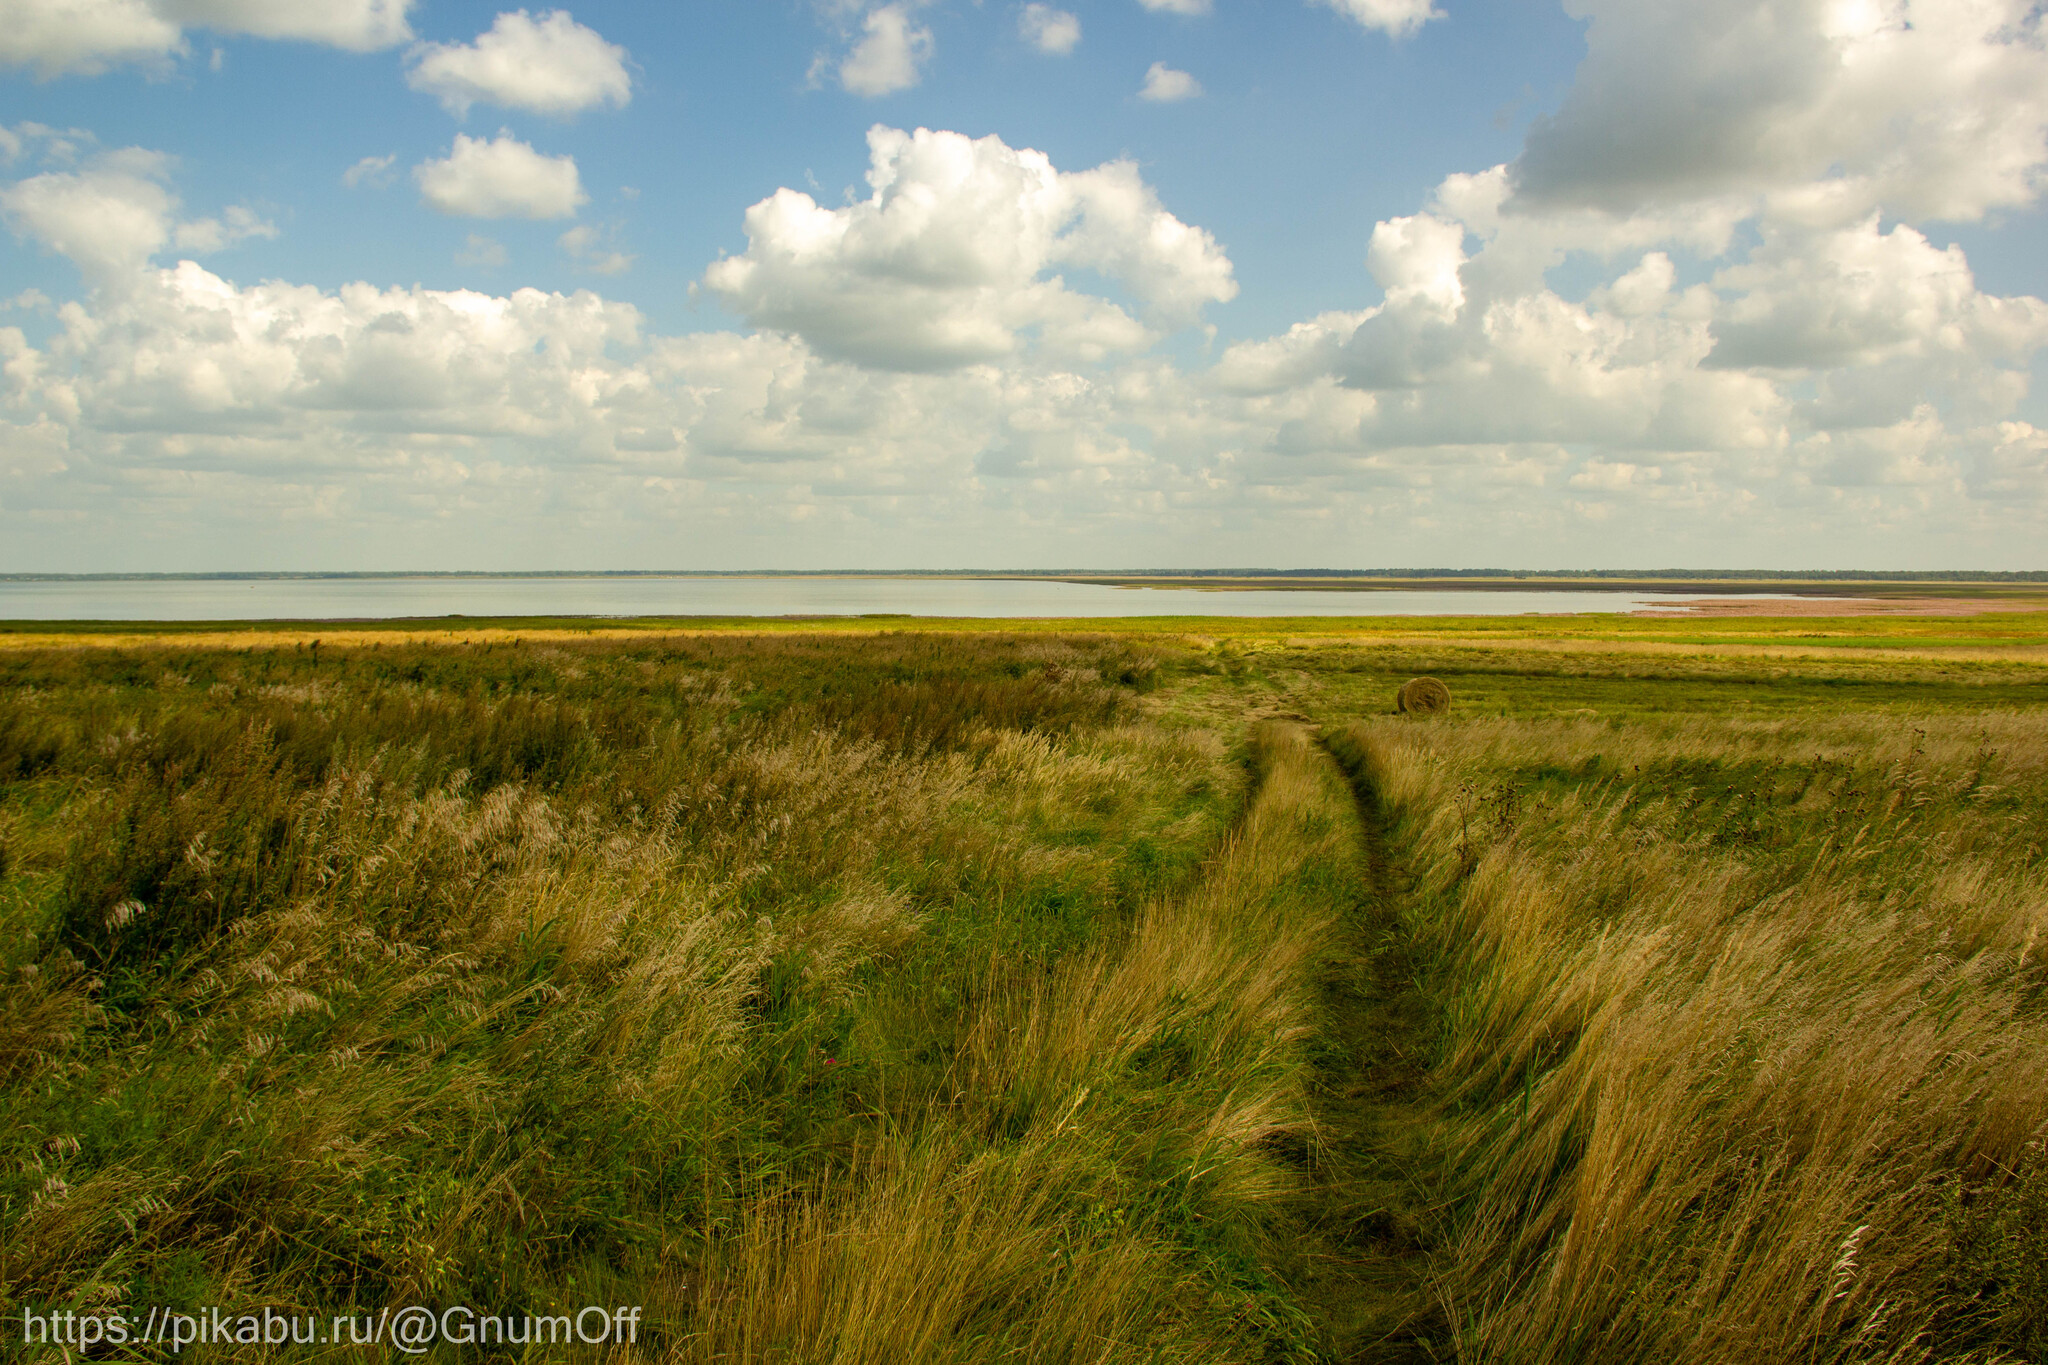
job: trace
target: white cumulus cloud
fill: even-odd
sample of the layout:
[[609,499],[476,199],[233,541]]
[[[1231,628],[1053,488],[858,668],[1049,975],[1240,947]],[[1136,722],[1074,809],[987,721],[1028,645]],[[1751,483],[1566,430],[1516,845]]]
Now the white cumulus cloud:
[[168,17],[189,26],[273,39],[310,41],[358,52],[379,50],[405,42],[413,36],[406,18],[414,0],[158,0],[158,8]]
[[1071,53],[1080,41],[1082,28],[1075,14],[1035,1],[1023,7],[1019,17],[1019,34],[1037,50],[1048,55],[1065,55]]
[[[1515,469],[1552,517],[1727,537],[1738,520],[1882,536],[1941,512],[1955,526],[1988,524],[1991,490],[2028,490],[2032,429],[2013,416],[2048,336],[2048,303],[1981,291],[1962,252],[1892,214],[1974,218],[1997,206],[2037,203],[2048,167],[2048,82],[2039,9],[2011,0],[1923,0],[1910,11],[1891,1],[1765,3],[1761,0],[1574,0],[1571,12],[1590,20],[1587,61],[1555,117],[1538,120],[1515,164],[1448,176],[1417,213],[1379,222],[1369,235],[1366,266],[1385,298],[1370,308],[1327,312],[1278,336],[1231,346],[1213,371],[1216,385],[1274,424],[1273,457],[1444,490],[1478,468]],[[1552,286],[1550,272],[1570,259],[1601,272],[1576,298]]]
[[913,87],[921,80],[921,68],[933,51],[933,37],[929,28],[912,20],[909,4],[887,4],[871,10],[864,19],[862,36],[838,68],[841,84],[848,92],[875,98]]
[[202,254],[210,254],[249,239],[274,239],[279,235],[276,225],[243,205],[231,205],[217,218],[208,217],[179,224],[172,237],[177,249]]
[[1314,0],[1351,18],[1367,29],[1383,32],[1392,37],[1399,38],[1411,35],[1431,20],[1445,17],[1443,11],[1436,9],[1431,0]]
[[1920,232],[1901,224],[1883,232],[1875,215],[1852,228],[1830,231],[1774,230],[1745,263],[1722,270],[1713,283],[1733,296],[1716,320],[1712,362],[1718,366],[1802,370],[1871,366],[1902,358],[1933,359],[1946,353],[2012,362],[2048,340],[2048,306],[2033,298],[2001,299],[1981,294],[1960,248],[1936,249]]
[[1587,21],[1588,54],[1557,114],[1538,119],[1513,173],[1517,198],[1534,210],[1584,206],[1619,214],[1727,194],[1766,198],[1774,214],[1828,227],[1854,222],[1876,207],[1906,216],[1972,220],[1997,207],[2031,203],[2040,192],[2048,148],[2048,11],[2025,0],[1836,0],[1697,0],[1693,3],[1577,0],[1567,8]]
[[72,260],[94,286],[121,286],[167,245],[198,254],[210,254],[249,238],[276,237],[277,227],[243,205],[230,206],[219,216],[179,222],[177,199],[165,185],[170,160],[158,153],[133,148],[101,154],[82,170],[46,172],[0,188],[0,215],[17,235],[27,237]]
[[1049,351],[1083,360],[1140,349],[1151,339],[1148,329],[1113,302],[1073,291],[1049,271],[1062,263],[1085,265],[1117,279],[1162,320],[1180,322],[1237,293],[1228,260],[1210,235],[1173,217],[1127,163],[1064,176],[1041,153],[949,132],[904,132],[879,126],[869,132],[871,198],[839,209],[824,208],[806,194],[784,188],[746,213],[747,252],[712,265],[705,282],[730,307],[755,324],[800,335],[825,355],[886,368],[936,370],[1012,356],[1032,331]]
[[44,79],[68,72],[90,76],[122,62],[161,61],[184,48],[181,27],[163,16],[146,0],[22,0],[9,6],[0,24],[0,61],[11,66],[32,66]]
[[545,12],[536,19],[523,10],[498,14],[491,28],[470,44],[428,44],[414,53],[406,79],[411,88],[434,95],[459,118],[475,103],[487,103],[561,117],[603,104],[623,107],[632,94],[625,49],[609,42],[564,11]]
[[582,189],[576,163],[571,156],[547,156],[504,132],[490,140],[456,134],[449,157],[420,164],[413,172],[424,202],[439,212],[450,215],[492,218],[515,217],[542,219],[572,216],[588,197]]
[[1199,15],[1208,13],[1211,7],[1211,0],[1138,0],[1147,11],[1170,13],[1189,16]]
[[1973,492],[1980,497],[2008,505],[2048,505],[2048,431],[2040,430],[2023,421],[2003,422],[1986,433],[1990,448],[1976,461],[1969,475]]
[[1188,72],[1168,67],[1164,62],[1154,62],[1148,69],[1144,83],[1139,93],[1139,98],[1154,102],[1176,102],[1199,96],[1203,89],[1197,80]]
[[0,189],[0,211],[16,234],[28,236],[74,261],[90,279],[137,270],[168,242],[175,200],[161,182],[162,160],[131,157],[82,172],[48,172]]
[[1091,268],[1122,283],[1161,320],[1178,326],[1193,323],[1207,304],[1230,301],[1238,292],[1230,261],[1207,230],[1185,223],[1164,209],[1154,190],[1144,183],[1134,162],[1118,161],[1090,170],[1059,175],[1060,184],[1072,205],[1072,224],[1054,245],[1055,261]]
[[[1218,385],[1286,418],[1273,449],[1378,470],[1403,450],[1456,465],[1498,450],[1551,451],[1560,468],[1581,461],[1561,484],[1588,498],[1572,515],[1609,516],[1622,503],[1693,513],[1774,497],[1787,508],[1834,490],[1963,486],[1972,441],[2004,419],[2025,391],[2027,363],[2048,344],[2048,305],[2035,298],[1998,298],[1979,291],[1960,250],[1936,248],[1913,227],[1882,228],[1876,216],[1839,230],[1766,224],[1759,247],[1688,286],[1668,251],[1627,251],[1612,221],[1582,236],[1580,218],[1500,214],[1484,177],[1451,177],[1425,212],[1377,224],[1366,257],[1386,300],[1359,312],[1326,314],[1279,337],[1230,347],[1215,370]],[[1610,279],[1575,302],[1548,286],[1543,273],[1576,240],[1618,257]],[[1683,235],[1648,219],[1635,230],[1673,240]]]
[[1371,235],[1367,255],[1368,270],[1385,291],[1390,305],[1398,307],[1415,302],[1424,302],[1443,314],[1456,315],[1465,298],[1459,272],[1465,262],[1463,225],[1425,214],[1379,222]]
[[10,0],[0,15],[0,64],[31,67],[44,78],[65,74],[93,75],[123,63],[161,64],[187,51],[186,29],[202,28],[220,33],[316,42],[362,53],[392,46],[412,37],[406,16],[413,0]]
[[[86,329],[59,338],[56,351],[75,362],[68,395],[90,419],[194,430],[229,419],[249,429],[287,432],[326,424],[310,414],[435,413],[428,424],[477,433],[526,430],[571,418],[547,414],[545,394],[560,393],[559,376],[598,361],[607,343],[638,340],[638,316],[631,308],[580,294],[569,298],[525,289],[502,299],[464,291],[386,290],[355,284],[334,293],[279,282],[241,289],[190,262],[145,275]],[[105,345],[103,326],[120,331],[120,345]]]

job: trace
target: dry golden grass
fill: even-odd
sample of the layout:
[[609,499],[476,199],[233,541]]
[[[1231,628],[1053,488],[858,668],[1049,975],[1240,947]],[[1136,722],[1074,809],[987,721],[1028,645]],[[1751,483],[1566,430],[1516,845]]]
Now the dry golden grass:
[[[1466,1358],[1523,1361],[1832,1361],[1965,1359],[1975,1342],[2041,1345],[2041,1329],[2016,1318],[2048,1307],[1957,1256],[1967,1208],[2017,1196],[2013,1173],[2037,1172],[2048,1123],[2048,1020],[2041,1016],[2048,903],[2038,827],[2048,720],[2010,713],[1899,724],[1844,718],[1746,725],[1721,719],[1628,728],[1565,722],[1376,723],[1354,727],[1345,739],[1414,842],[1426,906],[1415,922],[1441,959],[1442,1177],[1460,1209],[1438,1289],[1466,1327]],[[2039,1256],[2044,1231],[2035,1228],[1990,1257]]]
[[[2048,721],[2029,706],[2031,671],[1823,665],[1641,664],[1611,640],[1455,672],[1456,713],[1347,725],[1332,745],[1393,819],[1361,836],[1352,794],[1299,718],[1387,708],[1394,684],[1466,648],[1309,650],[1242,633],[1202,644],[989,632],[959,635],[708,634],[423,647],[75,650],[0,655],[0,1308],[145,1302],[300,1305],[641,1303],[645,1358],[686,1362],[1309,1361],[1361,1322],[1461,1361],[1952,1362],[2044,1358],[2048,1251]],[[1324,990],[1341,968],[1370,976],[1341,1016]],[[1441,1321],[1406,1278],[1423,1262]],[[1612,718],[1565,714],[1591,689]]]
[[1345,788],[1300,728],[1270,724],[1256,735],[1262,781],[1247,816],[1190,895],[1146,906],[1128,932],[1045,976],[1000,974],[956,1053],[941,1114],[869,1153],[853,1180],[757,1206],[721,1248],[684,1359],[848,1362],[1029,1360],[1256,1360],[1271,1349],[1273,1328],[1302,1333],[1306,1324],[1249,1322],[1269,1307],[1247,1292],[1217,1300],[1177,1267],[1181,1221],[1193,1211],[1220,1236],[1256,1241],[1300,1187],[1269,1144],[1309,1128],[1301,1045],[1312,1024],[1312,965],[1333,924],[1327,879],[1354,856]]
[[188,648],[20,657],[0,718],[1,979],[0,1300],[10,1309],[266,1304],[326,1312],[418,1302],[524,1310],[595,1301],[646,1307],[644,1356],[682,1361],[1260,1360],[1303,1353],[1314,1330],[1266,1266],[1297,1182],[1274,1145],[1307,1129],[1300,1048],[1310,1024],[1309,969],[1352,855],[1347,789],[1298,727],[1227,733],[1143,720],[1133,698],[1153,664],[1100,638],[843,645],[820,641],[523,645],[516,649],[223,653]]

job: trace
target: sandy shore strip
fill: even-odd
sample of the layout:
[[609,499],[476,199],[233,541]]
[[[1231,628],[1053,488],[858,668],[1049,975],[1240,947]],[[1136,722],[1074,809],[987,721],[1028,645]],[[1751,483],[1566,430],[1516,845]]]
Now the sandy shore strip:
[[1734,596],[1675,599],[1667,606],[1639,609],[1629,614],[1638,617],[1810,617],[1888,615],[1923,616],[1968,616],[2000,612],[2048,611],[2048,598],[1860,598],[1762,598]]

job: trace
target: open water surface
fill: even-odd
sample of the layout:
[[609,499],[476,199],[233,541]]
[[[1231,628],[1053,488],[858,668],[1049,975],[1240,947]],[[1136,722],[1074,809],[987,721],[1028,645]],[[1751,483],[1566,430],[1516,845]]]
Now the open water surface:
[[739,617],[902,615],[933,617],[999,618],[1173,616],[1407,616],[1622,613],[1706,594],[1699,588],[1663,595],[1594,591],[1216,590],[1113,587],[1035,579],[819,576],[676,576],[652,577],[443,577],[0,581],[0,620],[216,621],[385,619],[446,616]]

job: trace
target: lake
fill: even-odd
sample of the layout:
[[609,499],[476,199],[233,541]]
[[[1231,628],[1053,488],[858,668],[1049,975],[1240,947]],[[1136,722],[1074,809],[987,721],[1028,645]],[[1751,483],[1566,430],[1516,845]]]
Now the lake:
[[676,576],[653,577],[443,577],[0,581],[0,620],[227,621],[539,616],[833,616],[875,614],[984,618],[1170,616],[1386,616],[1620,613],[1702,595],[1702,588],[1664,595],[1592,591],[1478,591],[1206,590],[1115,587],[1032,579],[819,576]]

